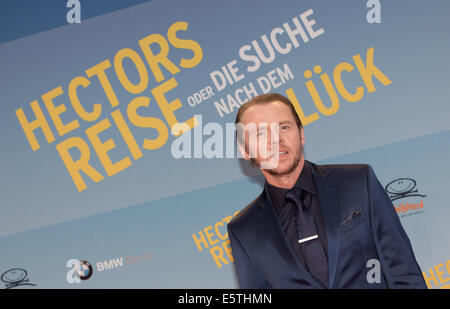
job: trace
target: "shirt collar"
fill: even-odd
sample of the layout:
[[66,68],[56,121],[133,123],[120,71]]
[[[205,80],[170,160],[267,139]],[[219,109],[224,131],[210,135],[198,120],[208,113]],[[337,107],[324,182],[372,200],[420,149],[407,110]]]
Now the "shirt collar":
[[[294,186],[294,187],[305,190],[315,195],[317,194],[317,192],[312,172],[312,167],[311,162],[305,160],[304,165],[300,174]],[[276,208],[280,209],[284,204],[285,196],[289,189],[280,188],[267,183],[267,188],[270,196],[272,200],[276,207]]]

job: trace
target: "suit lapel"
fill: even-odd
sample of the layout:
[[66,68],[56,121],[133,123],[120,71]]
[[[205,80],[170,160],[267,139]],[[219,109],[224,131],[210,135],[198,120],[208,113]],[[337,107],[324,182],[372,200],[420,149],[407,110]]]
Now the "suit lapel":
[[313,164],[313,173],[316,186],[319,196],[319,201],[326,228],[328,247],[329,279],[329,288],[333,288],[336,270],[338,263],[338,256],[340,241],[340,234],[338,229],[340,222],[339,187],[337,182],[331,174],[323,167]]
[[311,276],[311,275],[297,259],[293,250],[289,243],[280,223],[273,204],[266,188],[265,188],[261,197],[260,204],[261,210],[258,214],[257,221],[258,219],[259,227],[262,231],[261,235],[265,235],[279,254],[293,270],[312,285],[318,288],[323,288],[323,286]]

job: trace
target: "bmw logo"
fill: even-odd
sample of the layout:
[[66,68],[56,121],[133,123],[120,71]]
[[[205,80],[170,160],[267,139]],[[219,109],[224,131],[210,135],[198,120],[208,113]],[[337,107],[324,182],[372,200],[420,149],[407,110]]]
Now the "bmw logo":
[[93,273],[93,269],[90,263],[84,260],[81,260],[75,270],[75,274],[78,278],[82,280],[86,280],[90,278],[91,277]]

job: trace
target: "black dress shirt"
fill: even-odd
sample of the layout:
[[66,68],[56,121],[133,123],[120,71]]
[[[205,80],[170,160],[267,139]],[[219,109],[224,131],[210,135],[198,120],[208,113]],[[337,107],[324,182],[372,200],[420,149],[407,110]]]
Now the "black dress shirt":
[[[312,214],[317,231],[325,253],[328,257],[327,246],[327,241],[326,230],[321,209],[320,208],[319,197],[316,188],[312,172],[312,163],[306,160],[305,160],[303,168],[294,186],[295,187],[301,189],[306,190],[308,194],[311,194],[311,199],[305,199],[310,201],[311,205],[310,205]],[[299,261],[304,265],[305,265],[302,251],[298,243],[298,237],[295,224],[295,206],[290,201],[285,199],[286,193],[290,190],[288,189],[280,188],[267,183],[268,192],[279,216],[282,209],[286,207],[290,207],[288,211],[292,213],[289,220],[281,225]]]

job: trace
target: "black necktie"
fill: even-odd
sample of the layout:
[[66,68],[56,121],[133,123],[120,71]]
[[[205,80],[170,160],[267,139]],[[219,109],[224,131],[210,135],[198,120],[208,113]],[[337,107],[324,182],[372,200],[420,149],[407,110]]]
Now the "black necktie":
[[[306,190],[299,189],[294,187],[287,192],[286,199],[290,200],[296,205],[296,226],[299,243],[296,245],[300,246],[304,259],[306,268],[308,269],[312,276],[320,282],[326,287],[328,287],[328,261],[320,241],[318,235],[311,211],[311,197]],[[303,194],[303,203],[302,200],[302,192]]]

